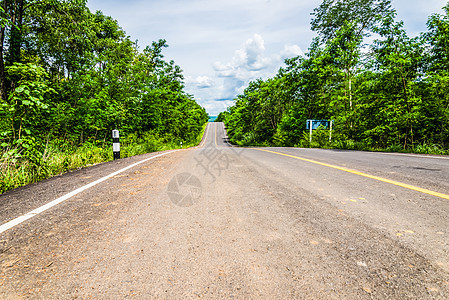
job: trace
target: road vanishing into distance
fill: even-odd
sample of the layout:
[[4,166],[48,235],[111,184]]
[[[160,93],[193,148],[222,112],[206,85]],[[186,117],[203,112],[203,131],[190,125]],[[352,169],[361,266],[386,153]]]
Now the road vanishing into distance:
[[295,148],[239,148],[228,145],[223,123],[209,123],[202,143],[196,148],[148,154],[101,164],[73,172],[8,192],[0,196],[0,298],[78,299],[227,298],[278,299],[449,299],[449,157]]

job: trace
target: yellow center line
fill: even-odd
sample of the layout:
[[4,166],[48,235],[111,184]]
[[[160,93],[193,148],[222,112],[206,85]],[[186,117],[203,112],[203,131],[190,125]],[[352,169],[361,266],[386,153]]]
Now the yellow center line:
[[284,156],[289,157],[319,165],[339,170],[368,178],[387,183],[398,186],[415,191],[445,199],[449,200],[449,195],[437,192],[422,188],[407,184],[388,179],[368,174],[354,170],[325,163],[317,161],[296,156],[282,153],[263,149],[252,148],[255,150],[267,152]]

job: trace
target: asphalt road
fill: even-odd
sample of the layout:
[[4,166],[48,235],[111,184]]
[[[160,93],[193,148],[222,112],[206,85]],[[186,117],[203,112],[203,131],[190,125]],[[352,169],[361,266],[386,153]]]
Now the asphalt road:
[[172,152],[154,153],[102,164],[60,176],[0,195],[0,299],[30,298],[51,299],[194,298],[345,299],[449,299],[449,158],[443,157],[331,150],[286,148],[236,148],[227,144],[223,123],[210,123],[200,147]]

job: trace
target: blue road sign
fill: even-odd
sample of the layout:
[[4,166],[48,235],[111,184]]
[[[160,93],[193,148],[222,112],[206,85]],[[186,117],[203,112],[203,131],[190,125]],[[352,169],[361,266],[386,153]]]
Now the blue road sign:
[[315,130],[319,128],[321,124],[325,129],[329,129],[330,127],[330,121],[328,120],[310,120],[309,118],[306,123],[306,129],[310,129],[310,122],[312,121],[312,130]]

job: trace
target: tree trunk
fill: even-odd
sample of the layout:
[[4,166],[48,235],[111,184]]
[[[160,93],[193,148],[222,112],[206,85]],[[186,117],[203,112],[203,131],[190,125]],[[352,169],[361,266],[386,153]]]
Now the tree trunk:
[[[21,52],[23,32],[22,33],[23,11],[24,9],[23,4],[23,0],[15,0],[13,4],[10,12],[11,16],[11,23],[12,23],[10,36],[8,64],[11,65],[16,62],[21,62]],[[11,78],[11,90],[15,90],[17,78]]]
[[4,56],[3,54],[4,50],[4,46],[5,28],[1,26],[0,31],[0,97],[5,101],[7,101],[8,97],[6,79],[5,67],[4,60]]
[[23,31],[22,33],[23,11],[23,0],[15,0],[11,12],[11,19],[12,23],[10,41],[10,47],[9,51],[10,57],[10,63],[19,62],[21,61],[21,53],[22,39]]
[[352,83],[351,74],[349,70],[348,75],[348,84],[349,96],[349,100],[350,110],[352,111],[353,106],[352,95]]
[[[4,58],[4,48],[5,32],[6,28],[4,27],[0,27],[0,97],[5,101],[7,101],[8,97],[6,79],[5,67]],[[7,11],[7,0],[2,1],[2,6],[5,12]]]

